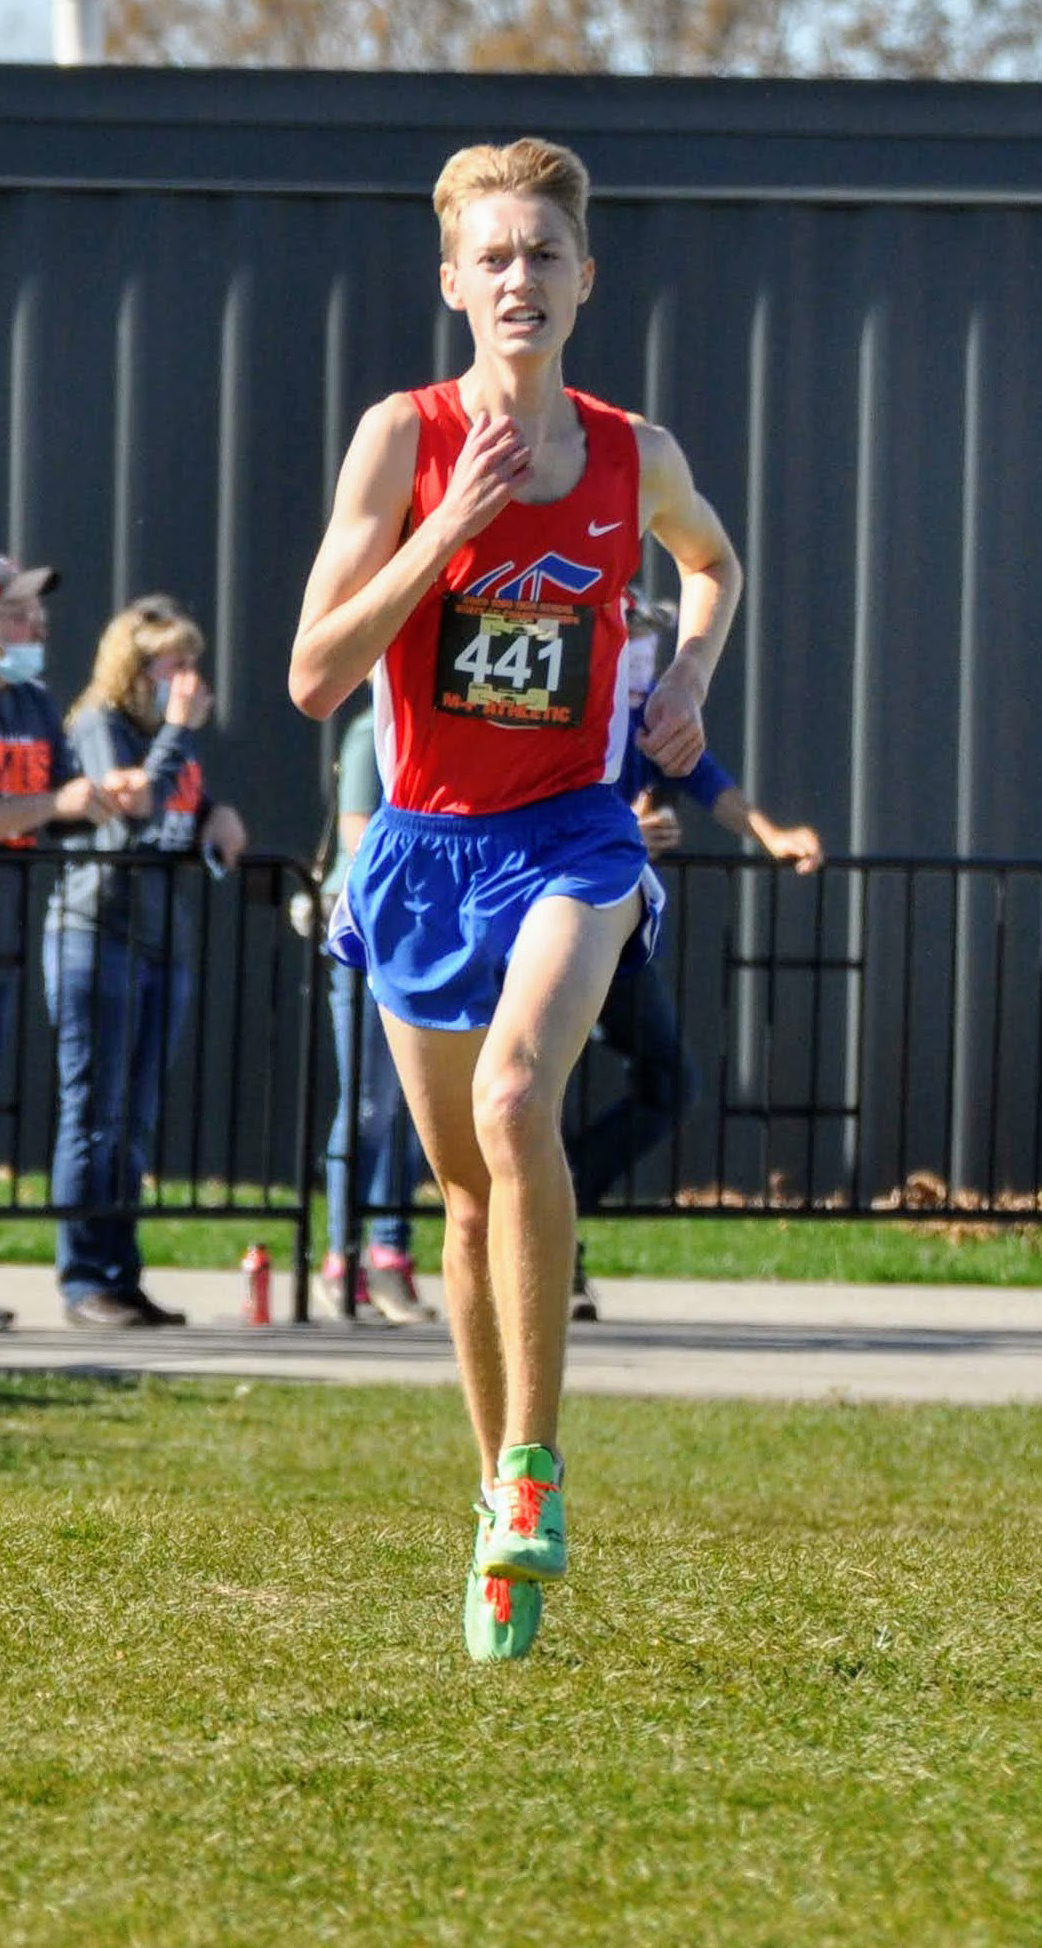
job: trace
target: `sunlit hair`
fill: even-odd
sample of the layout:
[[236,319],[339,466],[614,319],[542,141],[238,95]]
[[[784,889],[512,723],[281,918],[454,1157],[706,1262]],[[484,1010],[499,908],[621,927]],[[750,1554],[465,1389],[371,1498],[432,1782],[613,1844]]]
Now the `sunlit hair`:
[[195,659],[205,647],[202,632],[172,596],[159,594],[141,597],[110,619],[100,638],[89,683],[70,708],[67,719],[69,725],[86,707],[119,709],[146,730],[155,728],[159,721],[147,666],[164,655]]
[[442,260],[451,261],[456,253],[460,217],[465,206],[489,194],[523,194],[546,197],[558,207],[572,230],[580,258],[589,256],[586,219],[590,178],[583,162],[571,149],[538,138],[524,137],[504,146],[476,145],[460,149],[447,160],[434,186],[433,205],[440,224]]

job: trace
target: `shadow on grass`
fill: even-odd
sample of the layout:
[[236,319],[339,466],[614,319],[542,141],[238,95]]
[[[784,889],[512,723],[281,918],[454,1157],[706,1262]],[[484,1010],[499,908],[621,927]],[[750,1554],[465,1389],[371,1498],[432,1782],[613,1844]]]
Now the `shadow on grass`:
[[99,1367],[51,1374],[37,1370],[23,1378],[19,1370],[0,1368],[0,1408],[67,1408],[72,1405],[87,1404],[95,1393],[129,1392],[140,1385],[140,1374]]

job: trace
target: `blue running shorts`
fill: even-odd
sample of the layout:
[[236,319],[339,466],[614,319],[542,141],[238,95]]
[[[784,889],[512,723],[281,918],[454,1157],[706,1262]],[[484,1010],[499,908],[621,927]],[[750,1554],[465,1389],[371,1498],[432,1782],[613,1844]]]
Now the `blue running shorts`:
[[481,817],[415,813],[382,804],[368,824],[329,923],[329,951],[348,966],[364,967],[377,1004],[412,1025],[458,1031],[487,1026],[495,1010],[516,937],[527,912],[540,898],[561,894],[598,908],[615,905],[640,886],[644,916],[624,949],[619,966],[633,972],[654,953],[664,899],[662,886],[650,868],[636,818],[620,794],[610,785],[593,785],[524,807]]

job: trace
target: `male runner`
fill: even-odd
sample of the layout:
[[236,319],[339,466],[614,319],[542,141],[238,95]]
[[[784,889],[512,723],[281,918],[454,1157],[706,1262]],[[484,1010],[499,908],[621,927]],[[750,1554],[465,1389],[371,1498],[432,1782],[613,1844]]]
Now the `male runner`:
[[307,715],[324,719],[373,671],[376,745],[386,799],[368,825],[329,934],[342,959],[363,956],[417,1129],[444,1198],[446,1303],[483,1473],[477,1539],[464,1608],[467,1645],[475,1659],[523,1656],[538,1629],[542,1586],[567,1570],[558,1425],[574,1246],[575,1204],[560,1132],[563,1092],[620,960],[650,952],[661,898],[631,809],[613,788],[628,728],[624,596],[649,530],[673,557],[680,578],[678,649],[647,703],[642,748],[671,776],[689,772],[704,746],[701,709],[740,594],[740,570],[730,543],[667,430],[564,386],[561,355],[595,279],[586,236],[587,170],[570,149],[531,138],[456,152],[435,184],[444,302],[468,317],[474,359],[460,379],[388,397],[364,413],[343,464],[331,520],[308,581],[290,667],[290,696]]

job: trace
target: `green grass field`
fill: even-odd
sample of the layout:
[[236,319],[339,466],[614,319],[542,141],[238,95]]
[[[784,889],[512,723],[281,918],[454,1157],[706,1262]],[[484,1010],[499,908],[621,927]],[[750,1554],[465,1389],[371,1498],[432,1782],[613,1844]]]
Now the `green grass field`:
[[0,1592],[3,1652],[0,1891],[3,1948],[266,1948],[331,1943],[370,1948],[516,1943],[565,1948],[1037,1948],[1042,1910],[1042,1621],[1042,1411],[709,1404],[570,1398],[565,1415],[575,1573],[548,1601],[542,1636],[524,1665],[471,1667],[459,1631],[474,1464],[455,1391],[359,1390],[225,1382],[105,1382],[33,1374],[0,1379]]
[[[959,1283],[1042,1286],[1042,1223],[986,1227],[969,1222],[950,1225],[883,1220],[710,1217],[687,1212],[664,1219],[599,1217],[581,1222],[590,1273],[595,1277],[802,1279],[868,1283]],[[235,1268],[252,1237],[262,1233],[278,1269],[288,1268],[292,1257],[292,1229],[275,1215],[261,1221],[230,1216],[177,1217],[176,1205],[183,1188],[173,1184],[163,1190],[171,1208],[164,1216],[143,1218],[141,1233],[146,1264],[202,1269]],[[0,1262],[50,1263],[54,1256],[54,1224],[30,1214],[10,1215],[8,1186],[0,1184]],[[414,1243],[419,1271],[431,1274],[440,1270],[442,1222],[432,1215],[416,1221]],[[314,1250],[320,1256],[326,1236],[325,1199],[316,1195],[311,1213]],[[26,1203],[40,1202],[45,1190],[41,1179],[24,1179]],[[215,1207],[226,1202],[223,1186],[208,1187]]]

